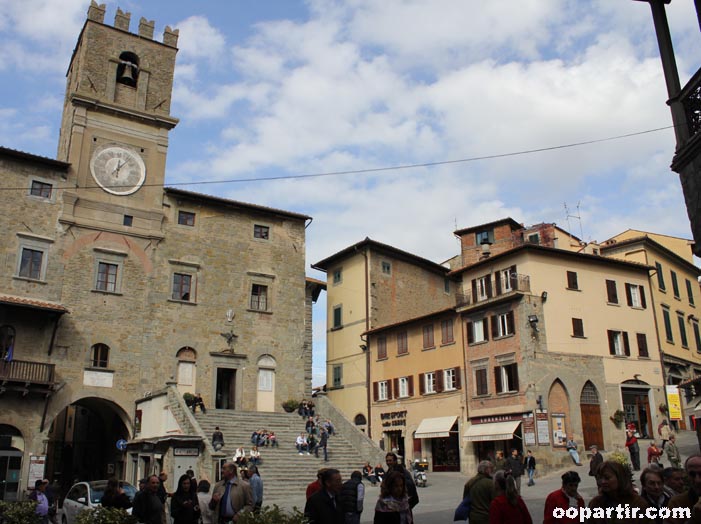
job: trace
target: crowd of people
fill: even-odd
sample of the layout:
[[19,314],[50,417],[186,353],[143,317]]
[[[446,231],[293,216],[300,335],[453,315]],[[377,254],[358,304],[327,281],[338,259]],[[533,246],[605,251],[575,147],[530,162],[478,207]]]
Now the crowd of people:
[[328,456],[329,438],[337,433],[334,426],[329,418],[322,420],[317,413],[315,416],[314,403],[310,400],[303,399],[298,408],[298,413],[304,420],[304,430],[296,437],[295,446],[299,455],[309,455],[314,454],[316,458],[319,458],[319,451],[323,451],[324,461],[328,462]]
[[323,468],[318,471],[316,480],[307,486],[304,514],[310,524],[359,524],[364,507],[365,495],[363,480],[365,478],[376,484],[380,481],[380,492],[374,507],[374,524],[413,524],[413,509],[420,501],[411,473],[399,462],[396,453],[390,452],[385,457],[387,467],[386,471],[379,463],[374,470],[367,461],[362,471],[353,471],[349,479],[344,482],[339,470],[334,468]]

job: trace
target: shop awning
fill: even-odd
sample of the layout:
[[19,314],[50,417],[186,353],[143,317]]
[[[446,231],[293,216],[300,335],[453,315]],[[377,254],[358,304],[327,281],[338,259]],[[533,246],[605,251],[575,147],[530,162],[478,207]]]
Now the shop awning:
[[513,434],[516,430],[521,422],[521,420],[508,421],[489,423],[471,425],[464,434],[465,439],[469,441],[485,441],[510,440],[513,438]]
[[457,416],[449,416],[445,417],[439,417],[423,419],[415,433],[414,438],[429,438],[448,437],[451,429],[455,423]]

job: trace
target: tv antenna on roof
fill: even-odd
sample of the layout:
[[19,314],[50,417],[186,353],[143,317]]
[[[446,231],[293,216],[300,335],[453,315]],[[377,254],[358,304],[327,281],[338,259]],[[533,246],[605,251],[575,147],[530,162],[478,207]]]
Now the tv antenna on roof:
[[578,220],[580,229],[580,239],[584,242],[584,238],[580,210],[580,203],[578,200],[576,208],[577,211],[576,214],[571,214],[566,202],[564,203],[564,207],[566,218],[568,230],[571,233],[570,217]]

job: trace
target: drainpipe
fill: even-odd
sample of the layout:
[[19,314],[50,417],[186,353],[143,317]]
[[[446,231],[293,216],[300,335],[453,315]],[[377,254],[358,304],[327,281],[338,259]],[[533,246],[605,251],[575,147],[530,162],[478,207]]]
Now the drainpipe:
[[[370,356],[369,344],[365,352],[366,364],[366,400],[368,437],[372,440],[372,427],[371,404]],[[367,246],[362,253],[364,258],[365,270],[365,312],[366,316],[365,329],[366,333],[370,328],[369,288],[369,271],[368,250]]]

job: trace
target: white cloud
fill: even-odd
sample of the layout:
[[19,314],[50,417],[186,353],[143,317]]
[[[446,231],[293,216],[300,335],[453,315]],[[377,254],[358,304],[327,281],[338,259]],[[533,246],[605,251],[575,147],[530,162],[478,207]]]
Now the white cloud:
[[184,59],[205,59],[215,62],[221,60],[225,52],[225,37],[221,31],[210,24],[209,20],[201,16],[192,16],[174,25],[181,31],[178,41],[180,53]]

